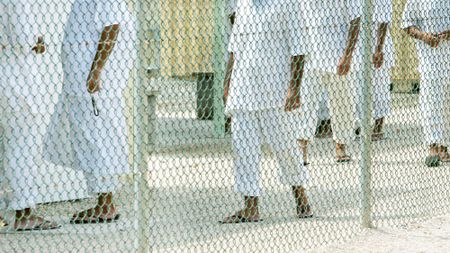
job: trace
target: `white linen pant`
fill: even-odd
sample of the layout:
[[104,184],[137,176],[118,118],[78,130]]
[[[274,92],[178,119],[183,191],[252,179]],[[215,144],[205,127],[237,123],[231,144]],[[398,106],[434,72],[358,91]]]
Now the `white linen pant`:
[[234,111],[232,125],[232,137],[234,156],[235,186],[235,190],[245,196],[261,196],[261,188],[259,184],[260,178],[260,172],[259,168],[262,155],[262,143],[266,142],[275,156],[278,162],[280,179],[283,184],[294,186],[301,186],[307,183],[309,175],[306,169],[303,165],[302,155],[296,144],[296,141],[292,133],[294,124],[289,122],[287,115],[283,110],[276,109],[247,112],[241,111]]
[[312,140],[314,136],[319,117],[319,110],[324,90],[327,92],[329,101],[328,101],[330,117],[333,128],[333,138],[337,143],[344,144],[350,143],[354,138],[354,127],[356,122],[354,108],[356,95],[355,85],[358,75],[352,72],[345,76],[340,76],[334,73],[317,70],[310,70],[305,72],[305,78],[300,91],[301,101],[301,107],[297,116],[300,117],[298,121],[301,125],[301,130],[297,132],[297,139]]
[[[391,103],[390,82],[391,84],[389,69],[384,67],[379,68],[381,69],[373,69],[372,80],[373,89],[372,96],[373,105],[372,110],[373,119],[378,119],[383,118],[389,115],[391,111]],[[358,118],[358,122],[361,122],[363,114],[363,108],[362,99],[363,93],[362,91],[364,83],[362,78],[357,88],[358,90],[358,94],[356,102],[356,113]]]
[[450,77],[434,78],[428,76],[433,74],[422,74],[420,96],[420,107],[422,114],[422,123],[425,139],[427,145],[437,144],[446,146],[450,146]]
[[36,124],[35,115],[27,111],[16,111],[1,113],[5,109],[0,107],[0,182],[2,194],[0,194],[1,201],[6,202],[9,210],[21,210],[27,208],[33,208],[35,205],[35,199],[38,193],[38,187],[36,184],[36,178],[38,171],[38,167],[42,161],[39,156],[38,148],[35,139],[38,133],[38,128]]

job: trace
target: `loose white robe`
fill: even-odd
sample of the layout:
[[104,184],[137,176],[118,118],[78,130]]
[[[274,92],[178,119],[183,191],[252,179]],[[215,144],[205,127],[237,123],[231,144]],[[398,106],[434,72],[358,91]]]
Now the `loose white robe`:
[[33,84],[31,70],[32,47],[36,44],[38,35],[36,21],[32,16],[32,1],[22,0],[0,0],[0,85],[1,89],[0,98],[0,196],[1,209],[6,205],[11,210],[20,210],[34,207],[36,198],[38,194],[36,180],[38,166],[41,162],[35,140],[38,134],[35,117],[37,112],[36,97],[36,89],[32,87]]
[[[395,65],[395,58],[392,38],[390,34],[390,30],[392,22],[392,18],[393,8],[391,0],[378,0],[374,2],[374,10],[372,32],[371,36],[373,45],[373,51],[374,53],[377,42],[379,25],[385,22],[389,24],[383,49],[384,57],[384,62],[381,68],[377,69],[372,65],[372,83],[373,91],[372,95],[373,107],[373,118],[377,119],[385,117],[389,115],[391,110],[390,77],[390,69]],[[362,90],[363,81],[361,80],[357,86],[358,92],[356,112],[359,123],[361,120],[363,107],[361,100],[363,95]],[[362,48],[359,52],[362,54],[358,57],[362,58],[364,53],[362,49],[363,44],[363,40],[361,39],[358,46]]]
[[232,128],[236,190],[246,196],[258,196],[262,193],[259,184],[259,167],[261,160],[261,149],[264,142],[268,143],[278,161],[280,168],[280,177],[283,184],[303,186],[308,180],[308,174],[303,165],[301,153],[298,149],[287,118],[287,114],[283,110],[291,76],[291,56],[303,55],[307,53],[304,28],[303,12],[299,10],[297,1],[289,0],[238,0],[237,5],[236,22],[233,28],[228,51],[235,53],[235,60],[226,109],[226,113],[233,115]]
[[[62,58],[64,74],[63,89],[50,124],[44,145],[44,157],[53,163],[83,171],[88,179],[88,191],[93,193],[106,192],[113,192],[117,187],[117,176],[129,172],[127,142],[127,131],[124,111],[125,107],[123,92],[129,80],[131,69],[134,65],[135,51],[135,35],[133,20],[125,2],[121,0],[76,0],[73,4],[65,29],[62,50]],[[90,96],[87,90],[87,80],[96,51],[98,42],[103,29],[114,24],[120,24],[120,31],[116,45],[105,66],[102,75],[102,90],[94,95],[100,112],[98,117],[94,115]]]
[[356,46],[350,73],[346,76],[337,76],[337,67],[347,45],[348,34],[351,21],[362,16],[362,3],[358,0],[337,1],[333,0],[324,0],[322,1],[310,1],[310,9],[306,11],[309,15],[307,19],[308,36],[311,42],[310,56],[305,65],[305,72],[300,93],[301,99],[301,107],[298,113],[293,117],[299,117],[300,131],[295,132],[297,139],[313,140],[314,135],[319,117],[320,104],[325,91],[328,95],[330,108],[329,112],[333,126],[333,139],[337,142],[343,144],[352,142],[353,136],[353,128],[356,122],[354,112],[355,100],[357,93],[355,89],[358,81],[358,76],[362,63],[361,58],[357,57],[360,49]]
[[[436,144],[450,146],[450,45],[449,41],[441,42],[437,48],[432,48],[425,43],[417,40],[416,45],[420,63],[418,69],[421,74],[420,106],[422,118],[422,122],[426,145]],[[402,27],[403,29],[414,26],[425,32],[436,34],[450,30],[450,1],[430,1],[410,0],[407,4],[404,13]]]

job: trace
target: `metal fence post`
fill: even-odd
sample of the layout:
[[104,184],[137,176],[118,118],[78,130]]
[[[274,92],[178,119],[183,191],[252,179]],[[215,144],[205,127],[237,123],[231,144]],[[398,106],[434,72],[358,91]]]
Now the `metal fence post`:
[[146,76],[145,61],[145,31],[143,23],[145,19],[142,0],[136,1],[136,7],[137,21],[136,19],[138,56],[137,61],[137,76],[133,94],[134,98],[133,114],[135,122],[133,131],[135,136],[133,149],[134,153],[133,167],[136,174],[135,179],[135,192],[136,198],[135,209],[137,216],[135,227],[137,232],[136,241],[137,252],[144,253],[150,251],[150,217],[149,213],[150,205],[150,188],[147,179],[148,172],[147,157],[148,135],[147,131],[148,127],[148,116],[146,112],[147,108],[146,87],[145,82]]
[[372,179],[372,147],[371,139],[372,95],[372,52],[373,44],[372,40],[373,20],[373,0],[364,0],[364,7],[362,23],[363,41],[363,59],[364,59],[362,99],[363,113],[361,125],[362,149],[362,158],[360,163],[361,171],[360,176],[361,198],[361,223],[363,227],[368,228],[372,227],[372,193],[371,189]]

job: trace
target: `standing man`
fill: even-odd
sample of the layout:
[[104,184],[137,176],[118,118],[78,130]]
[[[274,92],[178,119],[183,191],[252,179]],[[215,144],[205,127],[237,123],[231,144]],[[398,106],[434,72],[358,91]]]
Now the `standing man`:
[[236,19],[229,46],[232,73],[229,91],[225,88],[226,109],[227,113],[233,116],[232,127],[232,138],[234,155],[235,189],[244,196],[244,208],[232,215],[224,219],[223,223],[259,222],[260,218],[259,209],[259,197],[262,191],[259,184],[260,178],[259,168],[261,161],[263,142],[268,143],[276,158],[281,170],[281,183],[291,186],[297,206],[297,217],[302,218],[312,217],[312,213],[304,187],[308,180],[308,174],[303,164],[301,154],[296,148],[295,139],[291,135],[292,131],[285,110],[291,110],[298,105],[298,93],[303,70],[302,65],[307,51],[304,36],[305,25],[303,12],[295,0],[239,0],[237,4]]
[[450,44],[450,1],[431,1],[409,0],[405,9],[402,27],[409,35],[415,39],[420,62],[419,69],[421,76],[420,104],[421,114],[423,115],[422,122],[426,143],[429,147],[429,155],[425,161],[426,165],[430,167],[439,166],[440,162],[450,162],[450,156],[448,149],[450,142]]
[[354,139],[354,128],[356,121],[354,114],[355,99],[357,95],[355,91],[358,80],[358,72],[362,62],[359,57],[355,57],[360,28],[361,4],[359,0],[347,0],[343,1],[329,0],[320,1],[311,1],[311,18],[307,21],[311,24],[309,31],[309,35],[311,42],[310,59],[305,70],[305,79],[300,92],[302,101],[300,113],[302,128],[297,132],[301,150],[306,153],[308,142],[313,138],[319,117],[318,113],[320,101],[324,90],[328,91],[329,107],[336,150],[336,162],[348,162],[352,159],[346,153],[346,145]]
[[[373,82],[373,116],[375,122],[372,134],[372,140],[375,141],[380,140],[384,138],[383,126],[384,126],[385,117],[389,115],[391,110],[390,77],[390,69],[394,66],[395,58],[393,50],[393,44],[389,29],[389,24],[391,23],[392,19],[393,8],[391,0],[379,0],[374,2],[373,29],[372,37],[374,45],[373,64],[373,74],[372,78]],[[363,105],[358,101],[356,111],[359,122],[361,122],[363,110]],[[363,96],[362,91],[362,85],[358,85],[358,100]]]
[[[41,217],[34,215],[32,211],[36,204],[35,198],[38,193],[36,184],[37,170],[41,162],[35,140],[38,133],[36,123],[37,110],[36,99],[31,87],[32,79],[30,57],[46,52],[43,37],[38,34],[37,29],[36,19],[31,18],[33,11],[32,6],[35,2],[28,0],[0,0],[0,83],[2,91],[0,95],[0,179],[2,195],[10,196],[0,196],[2,201],[8,202],[8,209],[15,211],[14,229],[20,231],[58,229],[58,224],[45,220]],[[5,223],[0,216],[0,223]]]
[[55,164],[80,170],[85,174],[89,192],[96,195],[98,201],[96,207],[74,214],[71,223],[92,223],[117,221],[119,215],[113,200],[113,194],[119,186],[118,177],[123,174],[129,172],[126,125],[124,111],[123,92],[127,85],[134,62],[134,28],[131,15],[126,4],[123,0],[76,0],[73,4],[65,29],[62,50],[62,58],[64,74],[63,89],[57,105],[46,137],[44,154],[47,159]]

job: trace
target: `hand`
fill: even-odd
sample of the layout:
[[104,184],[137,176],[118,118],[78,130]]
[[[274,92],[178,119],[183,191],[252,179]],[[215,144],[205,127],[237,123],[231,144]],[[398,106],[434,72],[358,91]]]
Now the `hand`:
[[299,92],[298,90],[291,87],[288,92],[285,103],[285,111],[288,112],[298,109],[301,106],[300,101],[300,97]]
[[373,63],[375,68],[378,69],[383,65],[384,61],[384,53],[381,51],[377,51],[373,56]]
[[90,74],[88,80],[88,84],[87,86],[88,92],[92,94],[100,91],[102,87],[100,77],[99,79],[99,75]]
[[32,49],[32,51],[33,51],[37,54],[42,54],[46,52],[46,48],[43,37],[41,36],[39,36],[36,44]]
[[423,41],[431,47],[433,48],[437,48],[438,47],[440,42],[441,42],[441,38],[432,34],[427,33],[427,34],[424,35]]
[[446,41],[450,39],[449,33],[447,32],[443,32],[438,35],[438,36],[441,42],[442,41]]
[[344,76],[348,74],[350,70],[352,61],[352,55],[346,54],[339,60],[339,62],[337,68],[337,74],[340,76]]

